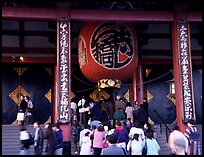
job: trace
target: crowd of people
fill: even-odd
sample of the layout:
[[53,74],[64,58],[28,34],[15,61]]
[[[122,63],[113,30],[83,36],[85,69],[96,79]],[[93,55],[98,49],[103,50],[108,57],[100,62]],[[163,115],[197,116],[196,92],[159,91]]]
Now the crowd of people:
[[[125,103],[119,96],[116,96],[116,100],[114,104],[108,100],[105,101],[102,96],[98,103],[90,103],[85,107],[88,108],[86,116],[86,121],[82,120],[83,116],[77,116],[77,109],[72,112],[72,115],[75,116],[73,123],[73,129],[72,133],[75,145],[75,154],[86,155],[144,155],[144,148],[147,148],[146,155],[159,155],[160,147],[157,141],[158,139],[153,127],[148,122],[148,104],[146,96],[140,106],[136,100],[134,104],[132,104],[129,102]],[[199,155],[200,153],[198,145],[199,145],[199,134],[196,128],[192,123],[189,122],[185,124],[189,125],[184,133],[174,128],[169,137],[169,147],[172,151],[172,155],[181,155],[179,154],[188,155]],[[78,107],[83,108],[83,104],[79,105],[79,103],[74,106]],[[87,103],[85,97],[83,97],[84,101],[84,104]]]
[[[146,97],[144,98],[143,103],[139,105],[136,100],[133,106],[130,102],[126,103],[117,95],[116,100],[113,104],[110,100],[105,100],[104,97],[101,97],[98,103],[88,103],[88,102],[83,95],[82,99],[77,103],[79,104],[72,102],[72,107],[73,113],[72,111],[73,122],[72,120],[73,128],[72,133],[75,146],[75,154],[86,155],[142,155],[143,149],[146,144],[147,148],[147,155],[158,155],[159,153],[160,147],[156,139],[156,136],[152,127],[148,122],[148,112],[147,108],[148,106]],[[85,105],[87,109],[87,113],[82,112],[76,113],[81,109],[82,111]],[[84,121],[83,117],[87,119]],[[79,110],[76,109],[79,108]]]
[[[160,147],[157,141],[157,136],[152,126],[148,122],[148,107],[147,98],[144,98],[140,106],[136,100],[134,104],[124,102],[119,96],[116,96],[116,100],[114,104],[109,100],[105,100],[102,96],[98,103],[88,102],[84,96],[77,102],[79,103],[71,102],[72,115],[71,120],[73,142],[75,143],[75,154],[84,155],[159,155]],[[33,136],[27,131],[25,125],[21,123],[20,138],[22,146],[20,152],[21,155],[29,154],[30,145],[34,145],[34,149],[35,155],[41,155],[43,151],[43,141],[47,139],[47,143],[45,151],[47,155],[62,155],[64,145],[63,140],[62,131],[59,123],[54,124],[45,124],[45,135],[43,132],[38,122],[34,122],[33,126],[35,129]],[[187,127],[186,131],[182,134],[177,125],[170,134],[168,141],[169,147],[174,155],[200,155],[199,144],[199,134],[196,127],[191,120],[186,123]],[[23,113],[26,110],[22,110]]]

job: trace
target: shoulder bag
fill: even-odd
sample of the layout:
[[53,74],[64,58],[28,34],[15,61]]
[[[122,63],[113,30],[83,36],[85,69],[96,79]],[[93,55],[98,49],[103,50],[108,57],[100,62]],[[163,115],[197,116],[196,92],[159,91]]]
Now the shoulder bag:
[[130,149],[129,147],[128,155],[131,155],[132,151],[132,139],[130,142]]
[[145,144],[142,151],[142,155],[147,155],[147,147],[146,138],[145,140]]

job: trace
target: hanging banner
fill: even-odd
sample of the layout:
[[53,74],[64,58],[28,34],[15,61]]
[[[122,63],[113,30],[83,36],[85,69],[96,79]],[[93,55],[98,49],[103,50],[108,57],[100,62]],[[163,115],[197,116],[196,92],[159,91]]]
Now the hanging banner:
[[59,35],[59,41],[58,46],[59,44],[58,59],[58,66],[59,64],[58,70],[59,74],[58,87],[59,91],[58,106],[58,111],[59,117],[58,122],[63,123],[68,123],[69,121],[69,111],[70,107],[68,106],[70,103],[69,95],[70,91],[70,87],[69,83],[70,79],[70,55],[69,46],[70,48],[69,41],[70,26],[69,24],[66,20],[62,20],[58,22],[59,26],[58,25]]
[[189,119],[194,119],[195,121],[195,111],[194,102],[193,91],[192,78],[192,74],[191,67],[192,69],[191,62],[190,48],[189,41],[190,37],[189,36],[189,31],[188,24],[186,23],[178,23],[179,39],[180,54],[180,58],[179,62],[181,66],[181,79],[182,87],[183,103],[184,119],[182,120],[186,121]]

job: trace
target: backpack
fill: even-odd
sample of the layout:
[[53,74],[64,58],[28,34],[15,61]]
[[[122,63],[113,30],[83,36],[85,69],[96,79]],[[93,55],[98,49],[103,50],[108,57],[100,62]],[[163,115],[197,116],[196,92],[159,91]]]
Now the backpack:
[[54,135],[54,149],[62,148],[61,147],[62,145],[57,136],[55,132]]

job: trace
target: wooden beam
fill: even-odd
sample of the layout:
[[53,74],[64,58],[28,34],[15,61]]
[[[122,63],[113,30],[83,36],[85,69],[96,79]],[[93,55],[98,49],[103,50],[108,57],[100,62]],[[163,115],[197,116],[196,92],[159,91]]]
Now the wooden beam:
[[[151,55],[152,56],[158,57],[159,59],[159,56],[164,56],[168,57],[173,55],[173,54],[172,50],[165,50],[159,49],[161,50],[157,49],[143,49],[139,50],[139,55],[142,56],[147,56],[147,57]],[[191,50],[191,55],[194,56],[201,56],[202,58],[202,50]]]
[[163,13],[155,11],[154,12],[146,11],[127,11],[109,10],[70,10],[71,15],[71,19],[75,20],[84,21],[107,21],[126,22],[165,22],[169,22],[173,21],[174,17],[172,12],[163,12]]
[[[84,21],[88,22],[89,21],[109,21],[128,22],[133,22],[131,23],[138,22],[172,22],[174,19],[174,12],[149,11],[129,11],[107,10],[93,10],[71,9],[69,10],[65,8],[39,8],[17,7],[2,7],[2,19],[19,20],[23,19],[24,20],[48,20],[55,21],[60,17],[64,15],[70,17],[70,19],[75,20]],[[198,12],[199,13],[190,12],[189,14],[188,12],[189,20],[189,21],[198,22],[202,22],[202,13]]]
[[[31,31],[23,30],[25,31],[21,32],[21,35],[26,36],[42,36],[55,37],[56,35],[56,31]],[[2,35],[11,35],[15,36],[15,35],[19,36],[20,34],[19,30],[2,30]]]
[[202,22],[202,12],[187,12],[187,20],[190,22],[200,22],[198,23]]
[[158,65],[168,65],[166,64],[172,65],[173,64],[173,60],[171,59],[142,59],[140,62],[141,65],[153,65],[151,64]]
[[18,58],[14,59],[11,57],[3,57],[2,60],[3,63],[51,63],[56,64],[56,58],[54,57],[40,57],[42,58],[38,57],[24,57],[23,61],[22,61]]
[[10,53],[13,54],[20,53],[24,55],[25,54],[35,54],[33,53],[38,54],[56,54],[56,48],[48,48],[32,47],[25,47],[22,49],[21,49],[18,47],[2,47],[2,54],[6,54]]
[[[142,59],[140,62],[141,65],[173,65],[173,60],[171,59]],[[198,65],[202,66],[202,59],[198,60],[192,59],[192,64],[194,65]]]
[[2,19],[17,20],[47,20],[56,21],[57,19],[57,9],[43,8],[38,8],[20,7],[2,7]]
[[[13,58],[11,56],[9,57],[2,57],[2,62],[5,63],[54,63],[55,65],[56,61],[56,58],[54,57],[24,57],[24,62],[23,62],[18,58],[16,58],[13,62]],[[173,60],[171,59],[142,59],[140,62],[141,65],[173,65]],[[196,65],[202,66],[202,60],[198,60],[192,59],[192,62],[193,66]],[[72,64],[78,64],[78,60],[77,57],[73,56],[75,57],[72,56],[71,60]]]

